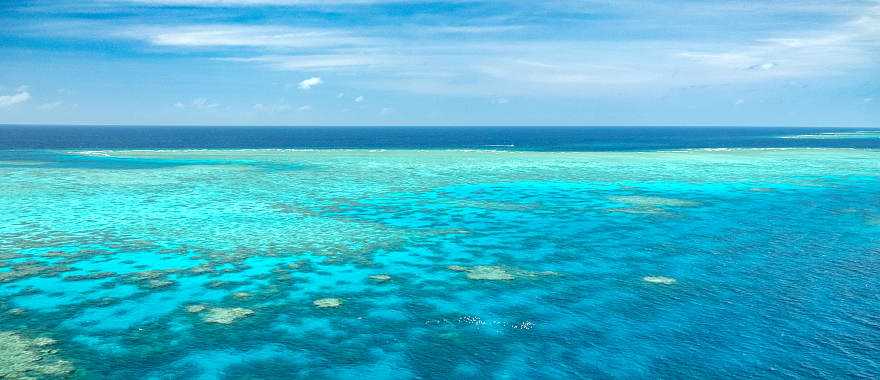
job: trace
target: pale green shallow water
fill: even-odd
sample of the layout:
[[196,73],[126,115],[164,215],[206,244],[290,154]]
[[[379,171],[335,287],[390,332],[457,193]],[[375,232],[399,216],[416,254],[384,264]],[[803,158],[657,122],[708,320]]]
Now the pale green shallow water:
[[[44,356],[42,362],[70,361],[74,377],[141,378],[309,378],[584,377],[803,377],[879,375],[878,278],[880,267],[880,151],[847,149],[722,149],[644,152],[567,152],[303,150],[22,151],[19,159],[0,162],[0,330],[17,334],[15,339],[54,338],[56,353],[29,346],[0,356],[26,351]],[[207,322],[212,308],[247,310],[228,324]],[[338,297],[340,307],[317,308],[312,301]],[[21,364],[22,373],[39,373],[39,365]],[[186,311],[191,305],[205,305],[206,311]],[[370,279],[380,273],[391,279]]]

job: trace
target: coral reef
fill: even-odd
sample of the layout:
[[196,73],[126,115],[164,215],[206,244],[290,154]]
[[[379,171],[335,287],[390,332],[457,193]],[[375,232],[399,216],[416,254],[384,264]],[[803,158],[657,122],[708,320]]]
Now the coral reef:
[[699,205],[699,203],[693,201],[671,198],[652,196],[645,196],[634,195],[630,196],[613,196],[608,198],[615,202],[624,203],[635,206],[652,207],[693,207]]
[[496,266],[475,266],[467,271],[467,278],[473,280],[512,280],[515,278],[513,274],[507,272],[504,268]]
[[338,307],[342,305],[342,300],[337,298],[321,298],[323,299],[318,299],[313,302],[314,305],[319,308],[333,308]]
[[608,209],[608,212],[614,212],[632,214],[656,214],[660,215],[664,214],[668,214],[668,212],[661,208],[657,207],[641,206],[642,207],[620,208],[616,208]]
[[246,299],[251,297],[251,294],[247,292],[234,292],[232,296],[237,299]]
[[164,279],[152,279],[154,280],[149,280],[148,283],[149,288],[153,288],[154,289],[158,288],[162,288],[171,286],[175,284],[175,282],[170,280]]
[[502,281],[513,280],[517,278],[531,277],[552,276],[558,275],[558,273],[550,271],[545,271],[537,272],[499,266],[490,266],[486,265],[467,267],[456,265],[449,265],[446,269],[459,272],[465,272],[468,279],[475,280]]
[[203,311],[207,308],[205,305],[199,304],[193,304],[195,305],[190,305],[186,306],[186,311],[190,313],[199,313]]
[[643,281],[650,283],[668,285],[674,284],[678,281],[674,278],[663,276],[643,276]]
[[134,281],[141,281],[159,279],[165,277],[165,272],[160,270],[148,270],[146,271],[136,272],[129,275],[130,279]]
[[81,275],[72,275],[64,277],[64,281],[75,281],[94,280],[99,279],[110,278],[116,276],[117,274],[113,272],[106,271],[104,272],[99,272]]
[[380,283],[389,281],[392,279],[390,275],[384,274],[375,274],[377,275],[373,275],[369,276],[369,279]]
[[58,342],[54,339],[46,337],[39,337],[34,339],[33,338],[32,344],[35,346],[39,347],[43,347],[53,345],[57,343]]
[[0,283],[16,281],[17,280],[31,277],[42,276],[48,276],[72,270],[71,268],[63,265],[47,266],[32,262],[28,262],[26,263],[21,263],[8,267],[11,269],[4,272],[0,272]]
[[203,264],[196,266],[197,267],[190,268],[190,272],[194,274],[199,274],[210,273],[215,271],[214,266],[211,264]]
[[15,332],[0,331],[0,378],[21,379],[49,378],[69,375],[75,370],[70,362],[54,357],[58,351],[49,347],[57,342],[53,339],[44,337],[33,339],[29,339]]
[[300,269],[308,265],[310,263],[306,260],[299,260],[299,261],[288,263],[287,266],[290,269]]
[[216,289],[218,288],[222,288],[228,286],[229,286],[229,282],[225,281],[217,280],[213,281],[212,281],[205,285],[207,286],[207,287]]
[[203,321],[210,323],[225,324],[230,324],[239,319],[253,315],[254,311],[249,309],[237,307],[235,308],[214,308],[208,309],[206,314],[202,316]]

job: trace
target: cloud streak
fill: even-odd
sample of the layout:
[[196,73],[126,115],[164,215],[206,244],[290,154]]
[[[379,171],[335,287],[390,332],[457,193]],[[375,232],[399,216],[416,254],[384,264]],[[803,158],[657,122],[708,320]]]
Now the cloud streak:
[[298,88],[301,90],[310,90],[310,89],[323,83],[322,79],[319,77],[313,77],[304,80],[298,83]]
[[13,94],[9,95],[4,95],[0,96],[0,108],[4,108],[19,104],[24,103],[30,100],[31,96],[29,92],[22,88],[19,88],[17,92]]
[[111,0],[112,3],[133,4],[141,4],[155,6],[188,6],[211,7],[244,7],[267,6],[331,6],[354,5],[364,5],[411,2],[414,0]]
[[206,111],[215,109],[219,107],[219,104],[211,101],[206,98],[200,97],[202,98],[196,98],[191,101],[187,103],[181,102],[176,102],[174,105],[175,108],[183,110],[191,110]]
[[221,61],[255,63],[274,70],[287,71],[311,71],[346,70],[395,65],[399,62],[399,58],[376,55],[364,55],[341,51],[330,54],[325,53],[319,54],[288,56],[275,55],[265,56],[220,58]]
[[[616,34],[601,33],[597,36],[565,29],[554,31],[554,25],[539,25],[532,19],[516,19],[512,13],[494,17],[433,20],[423,25],[413,23],[414,17],[399,25],[393,17],[385,16],[363,23],[318,22],[308,18],[295,22],[274,17],[262,21],[140,25],[106,26],[108,32],[96,34],[145,43],[151,51],[182,55],[194,53],[219,62],[250,63],[262,68],[306,74],[329,73],[345,75],[360,87],[422,93],[503,95],[507,96],[532,93],[566,95],[606,93],[639,85],[665,88],[728,83],[751,83],[781,79],[829,75],[878,65],[876,51],[880,49],[877,6],[865,6],[865,2],[847,2],[846,6],[832,7],[811,1],[795,4],[760,3],[756,4],[713,2],[685,2],[688,12],[715,20],[727,12],[754,17],[802,12],[833,14],[839,21],[825,23],[822,28],[769,30],[708,41],[696,36],[686,36],[618,39],[614,36],[643,33],[643,29],[662,28],[676,17],[663,7],[645,6],[644,22],[635,27],[626,17],[619,21],[624,29]],[[269,4],[316,6],[314,1],[248,0],[143,0],[141,4],[225,6],[257,6]],[[535,6],[547,13],[561,8],[569,18],[581,12],[605,12],[610,7],[601,2],[583,1],[579,10],[569,2],[541,3]],[[572,20],[562,18],[559,28],[603,27],[603,20]],[[624,1],[613,5],[614,12],[632,11],[636,3]],[[385,1],[331,1],[323,4],[380,3]],[[209,10],[189,12],[213,14],[201,19],[222,20]],[[518,9],[514,3],[504,2],[496,7]],[[81,25],[70,30],[91,30]]]
[[308,48],[351,45],[362,46],[369,43],[368,39],[356,37],[347,32],[329,29],[309,28],[295,28],[283,26],[211,24],[207,25],[193,25],[166,27],[136,27],[119,33],[120,36],[144,41],[156,46],[192,48],[239,48],[243,47],[275,49],[286,48]]
[[58,108],[63,105],[63,101],[55,101],[53,102],[45,103],[40,105],[38,108],[41,110],[53,110]]
[[[870,50],[878,48],[877,7],[867,8],[853,18],[825,31],[790,32],[783,35],[770,35],[741,43],[734,41],[709,45],[699,41],[638,40],[617,42],[593,41],[587,44],[574,40],[544,40],[531,38],[527,40],[448,42],[442,39],[418,40],[396,38],[383,29],[340,30],[329,28],[293,28],[284,26],[194,25],[169,28],[140,28],[126,34],[156,46],[201,49],[247,48],[256,50],[257,55],[214,58],[223,61],[253,63],[275,70],[300,72],[315,71],[369,72],[384,83],[405,91],[460,93],[475,91],[510,94],[533,92],[564,93],[590,91],[611,91],[614,87],[639,85],[672,86],[701,85],[734,81],[751,82],[776,78],[821,75],[830,71],[862,66],[870,62]],[[520,26],[483,26],[426,27],[422,29],[436,33],[495,34],[521,30]],[[301,83],[300,88],[306,90],[318,84]]]
[[724,51],[692,51],[680,53],[679,57],[695,62],[708,70],[726,70],[728,79],[758,80],[779,77],[801,77],[831,74],[843,70],[866,67],[878,64],[877,50],[880,49],[880,5],[867,9],[856,17],[835,27],[820,31],[812,31],[764,38],[745,44],[727,47]]

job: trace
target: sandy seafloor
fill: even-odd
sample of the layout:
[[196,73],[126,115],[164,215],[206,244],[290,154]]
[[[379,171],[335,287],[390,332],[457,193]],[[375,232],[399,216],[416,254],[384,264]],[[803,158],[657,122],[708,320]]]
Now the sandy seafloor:
[[698,149],[642,152],[522,152],[478,150],[228,150],[15,151],[0,163],[0,377],[133,379],[300,378],[404,379],[409,378],[878,378],[880,368],[880,151],[866,149]]

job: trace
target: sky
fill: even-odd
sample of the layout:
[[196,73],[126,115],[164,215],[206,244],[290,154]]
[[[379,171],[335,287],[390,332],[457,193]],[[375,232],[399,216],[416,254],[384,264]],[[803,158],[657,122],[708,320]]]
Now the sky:
[[880,127],[880,1],[694,0],[637,1],[549,0],[410,0],[1,0],[0,5],[0,124],[237,125],[696,125]]

